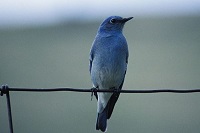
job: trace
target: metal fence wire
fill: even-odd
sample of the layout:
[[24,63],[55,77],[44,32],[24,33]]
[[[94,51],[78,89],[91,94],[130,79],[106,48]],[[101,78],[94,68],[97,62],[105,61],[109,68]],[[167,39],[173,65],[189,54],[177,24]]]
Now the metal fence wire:
[[118,93],[195,93],[200,92],[200,90],[199,88],[195,89],[163,89],[139,90],[101,90],[94,88],[88,89],[78,88],[80,89],[74,88],[52,88],[48,89],[40,88],[11,88],[7,86],[9,85],[2,85],[1,89],[0,87],[0,92],[1,96],[6,95],[7,103],[7,109],[8,113],[9,125],[10,133],[14,133],[13,126],[12,118],[11,105],[9,92],[13,91],[18,92],[24,91],[25,92],[53,92],[64,91],[81,92],[90,92],[91,94],[91,101],[94,93],[95,96],[97,92]]

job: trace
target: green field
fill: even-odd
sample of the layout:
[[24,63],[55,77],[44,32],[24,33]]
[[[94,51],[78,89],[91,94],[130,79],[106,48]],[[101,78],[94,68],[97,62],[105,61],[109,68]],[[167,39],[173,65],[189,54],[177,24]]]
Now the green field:
[[[64,23],[60,25],[32,28],[0,30],[0,84],[7,84],[11,87],[46,88],[64,87],[83,88],[91,88],[92,86],[88,69],[88,62],[89,51],[100,22],[80,23]],[[164,17],[162,18],[135,18],[126,24],[124,31],[129,47],[129,60],[128,69],[123,89],[162,89],[166,88],[177,89],[185,89],[200,88],[200,17]],[[108,123],[108,132],[119,133],[199,133],[200,129],[199,122],[200,124],[200,108],[199,104],[200,98],[200,93],[186,94],[158,93],[160,94],[121,94],[112,116]],[[16,133],[95,133],[96,108],[96,100],[90,101],[90,93],[59,92],[54,93],[11,92],[11,99],[14,130]],[[6,96],[0,97],[0,125],[1,133],[9,133],[6,103]]]

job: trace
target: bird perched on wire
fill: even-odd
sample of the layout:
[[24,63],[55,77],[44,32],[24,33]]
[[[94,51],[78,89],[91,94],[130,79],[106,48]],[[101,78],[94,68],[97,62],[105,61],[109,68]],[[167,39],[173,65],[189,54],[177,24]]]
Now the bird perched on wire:
[[134,17],[124,18],[123,18],[119,16],[111,16],[104,20],[100,26],[98,30],[97,34],[91,48],[89,60],[90,60],[90,67],[89,67],[91,78],[93,85],[94,88],[99,89],[112,89],[116,92],[112,93],[99,92],[95,95],[98,101],[97,104],[97,111],[96,130],[101,130],[102,132],[106,132],[107,128],[107,119],[109,119],[110,118],[117,100],[118,100],[119,94],[117,91],[122,89],[123,84],[127,68],[128,58],[129,53],[128,52],[128,46],[125,38],[122,33],[123,28],[125,23]]

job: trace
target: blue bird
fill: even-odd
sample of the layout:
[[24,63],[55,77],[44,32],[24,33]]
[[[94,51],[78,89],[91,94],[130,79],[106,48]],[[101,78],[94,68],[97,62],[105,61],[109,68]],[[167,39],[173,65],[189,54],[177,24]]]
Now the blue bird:
[[106,132],[107,128],[107,119],[109,119],[110,118],[117,100],[118,100],[119,94],[117,91],[122,89],[123,84],[127,68],[128,58],[128,46],[125,38],[122,33],[123,28],[125,23],[134,17],[124,18],[123,18],[119,16],[111,16],[104,20],[102,24],[101,24],[99,28],[96,36],[91,48],[89,60],[90,60],[90,67],[89,67],[91,78],[93,85],[93,87],[101,90],[102,89],[111,89],[116,90],[116,93],[111,93],[99,92],[95,95],[98,101],[97,104],[97,111],[96,130],[101,130],[102,132]]

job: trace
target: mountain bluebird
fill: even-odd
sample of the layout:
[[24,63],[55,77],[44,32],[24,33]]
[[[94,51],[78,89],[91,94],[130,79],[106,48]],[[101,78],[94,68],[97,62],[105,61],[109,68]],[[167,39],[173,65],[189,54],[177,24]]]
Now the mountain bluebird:
[[110,118],[114,108],[116,102],[119,96],[119,94],[117,90],[121,90],[124,80],[127,68],[128,58],[128,48],[126,40],[122,33],[122,32],[125,22],[126,22],[134,17],[124,18],[117,16],[111,16],[104,20],[102,24],[100,26],[90,51],[90,71],[91,79],[93,83],[93,87],[97,88],[98,89],[111,89],[116,90],[116,91],[115,93],[107,93],[99,92],[95,95],[98,101],[97,104],[97,111],[96,130],[100,130],[99,129],[103,132],[105,132],[107,128],[107,119],[109,119]]

